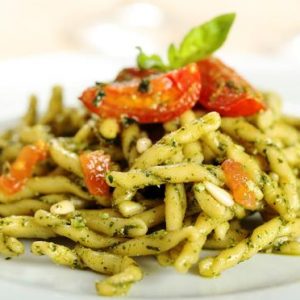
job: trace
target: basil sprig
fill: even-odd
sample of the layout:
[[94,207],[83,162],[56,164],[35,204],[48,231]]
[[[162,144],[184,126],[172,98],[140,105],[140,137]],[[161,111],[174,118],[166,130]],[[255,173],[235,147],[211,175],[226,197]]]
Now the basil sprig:
[[190,30],[177,48],[174,44],[170,45],[167,53],[168,63],[164,63],[161,57],[156,54],[148,55],[144,53],[140,47],[138,47],[139,53],[137,57],[137,63],[139,68],[144,69],[155,69],[163,71],[179,68],[189,63],[200,60],[210,55],[222,46],[222,45],[226,39],[230,29],[234,21],[235,17],[235,13],[229,13],[214,18],[209,21]]

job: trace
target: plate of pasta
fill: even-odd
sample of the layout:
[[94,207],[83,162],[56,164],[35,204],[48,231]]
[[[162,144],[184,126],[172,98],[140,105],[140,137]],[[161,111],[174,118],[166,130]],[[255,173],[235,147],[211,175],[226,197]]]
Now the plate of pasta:
[[[225,14],[193,28],[178,47],[169,46],[167,63],[156,54],[148,55],[140,48],[136,66],[124,68],[124,63],[107,58],[69,54],[47,56],[1,63],[0,74],[1,121],[0,150],[0,252],[1,256],[0,289],[6,300],[19,299],[22,294],[31,299],[97,299],[101,296],[122,297],[129,299],[248,299],[263,297],[296,299],[299,294],[300,266],[299,262],[300,246],[300,178],[300,111],[296,103],[300,91],[296,81],[300,74],[300,66],[259,58],[221,60],[211,54],[223,44],[235,18],[235,14]],[[26,98],[32,89],[39,95],[32,95]],[[54,85],[48,98],[50,85]]]

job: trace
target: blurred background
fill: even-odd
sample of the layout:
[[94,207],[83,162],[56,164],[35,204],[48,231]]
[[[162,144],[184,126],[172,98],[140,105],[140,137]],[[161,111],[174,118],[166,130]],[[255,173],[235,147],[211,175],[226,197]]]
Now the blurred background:
[[142,1],[118,0],[0,0],[0,60],[11,58],[44,53],[54,53],[70,51],[84,53],[100,53],[114,57],[128,58],[135,56],[135,46],[140,45],[149,51],[161,51],[172,41],[178,41],[188,29],[218,14],[233,11],[237,13],[237,19],[227,43],[222,51],[233,53],[246,53],[275,55],[279,54],[297,56],[300,51],[299,43],[300,37],[300,0],[178,0],[146,0]]
[[278,91],[286,100],[285,107],[292,103],[290,111],[299,106],[300,50],[300,0],[0,0],[0,104],[5,109],[0,110],[0,120],[11,118],[24,112],[28,95],[34,92],[39,96],[41,110],[45,109],[51,86],[58,83],[64,87],[66,102],[71,105],[79,105],[78,97],[86,87],[97,81],[111,80],[121,67],[133,65],[137,54],[136,46],[140,46],[148,53],[155,52],[163,55],[171,42],[179,42],[185,33],[192,27],[200,24],[215,16],[229,12],[237,12],[237,17],[225,45],[216,53],[227,63],[235,68],[252,83],[261,89]]

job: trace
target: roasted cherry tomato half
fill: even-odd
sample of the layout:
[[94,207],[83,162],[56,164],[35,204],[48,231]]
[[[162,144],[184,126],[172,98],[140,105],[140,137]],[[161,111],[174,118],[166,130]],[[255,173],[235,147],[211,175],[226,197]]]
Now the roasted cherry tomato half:
[[249,187],[250,176],[247,173],[244,168],[240,163],[230,159],[226,159],[222,164],[222,168],[224,172],[226,184],[230,189],[233,195],[234,201],[246,208],[252,210],[257,208],[257,204],[255,195],[253,191]]
[[233,117],[248,116],[252,115],[266,108],[262,100],[262,95],[257,91],[245,80],[234,71],[234,70],[227,66],[218,59],[211,57],[197,62],[201,73],[202,87],[199,102],[205,108],[210,111],[217,111],[223,116]]
[[0,177],[0,190],[9,195],[13,194],[21,190],[25,183],[32,175],[34,168],[37,164],[37,163],[46,159],[48,153],[47,148],[48,148],[46,143],[42,141],[38,141],[35,145],[28,145],[23,147],[15,161],[11,166],[9,172],[5,174]]
[[109,170],[110,162],[110,156],[106,154],[101,150],[96,151],[84,153],[80,155],[80,161],[84,176],[84,180],[90,193],[96,196],[104,196],[109,194],[109,187],[106,182],[105,179],[106,172]]
[[153,75],[159,73],[159,72],[153,69],[148,69],[130,68],[123,68],[118,74],[115,80],[116,81],[128,81],[134,79],[142,79],[151,75]]
[[85,90],[80,98],[81,100],[89,110],[103,117],[111,117],[120,119],[124,117],[132,118],[141,123],[158,123],[168,121],[178,116],[195,105],[200,96],[201,84],[201,79],[197,64],[192,63],[180,69],[164,73],[156,74],[141,78],[134,76],[132,80],[122,81],[117,81],[107,84],[100,84]]

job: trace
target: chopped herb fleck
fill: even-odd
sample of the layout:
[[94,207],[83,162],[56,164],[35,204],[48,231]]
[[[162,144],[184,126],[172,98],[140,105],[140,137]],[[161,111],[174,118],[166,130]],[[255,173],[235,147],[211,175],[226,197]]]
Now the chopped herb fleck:
[[108,175],[108,179],[111,184],[113,183],[114,179],[112,175]]
[[50,250],[54,252],[57,250],[57,245],[53,244],[55,243],[50,243]]
[[124,227],[123,234],[124,232],[124,236],[128,236],[130,230],[136,228],[136,226],[134,225],[125,225]]
[[128,126],[135,123],[137,122],[133,119],[125,116],[123,116],[121,120],[121,121],[124,126]]
[[148,245],[145,247],[149,250],[151,250],[159,252],[161,250],[157,247],[155,247],[153,246]]
[[100,213],[100,218],[103,219],[108,219],[109,218],[109,214],[107,213],[102,213],[101,215]]
[[150,85],[150,81],[147,79],[142,79],[138,87],[138,91],[142,93],[147,93],[149,91]]
[[79,214],[77,215],[76,215],[70,220],[71,222],[71,226],[75,228],[84,228],[86,226],[86,222],[84,218]]
[[101,89],[100,89],[97,95],[93,101],[93,105],[97,107],[98,107],[99,103],[102,101],[105,96],[105,92]]
[[112,220],[109,224],[110,229],[112,226],[113,228],[114,223]]

